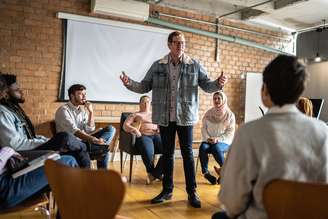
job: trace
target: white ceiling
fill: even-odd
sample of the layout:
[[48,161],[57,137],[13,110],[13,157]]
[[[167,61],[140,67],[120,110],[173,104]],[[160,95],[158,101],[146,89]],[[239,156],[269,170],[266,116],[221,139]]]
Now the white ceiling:
[[[247,22],[257,23],[272,27],[277,27],[291,32],[322,24],[324,19],[328,19],[328,0],[248,0],[160,0],[154,1],[153,2],[163,6],[172,7],[177,9],[191,11],[218,17],[226,17],[228,18],[245,20]],[[241,9],[244,11],[240,12],[237,12],[231,15],[223,16],[224,15]],[[267,2],[265,4],[254,7],[251,9],[247,8],[263,2]],[[246,18],[244,16],[250,14],[254,15]]]

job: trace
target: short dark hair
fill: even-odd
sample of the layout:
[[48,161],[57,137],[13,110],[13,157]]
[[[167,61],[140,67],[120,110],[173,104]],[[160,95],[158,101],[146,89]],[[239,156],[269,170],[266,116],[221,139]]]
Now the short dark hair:
[[5,90],[7,87],[6,81],[4,77],[1,75],[0,76],[0,92],[6,91]]
[[17,82],[17,78],[16,75],[12,74],[2,74],[2,76],[4,79],[7,85],[7,86],[11,86],[13,84]]
[[139,102],[140,104],[141,102],[144,98],[151,98],[147,95],[144,95],[140,97]]
[[70,100],[71,97],[70,96],[75,94],[76,91],[86,90],[86,87],[84,85],[80,84],[75,84],[71,86],[70,86],[68,90],[68,95]]
[[263,73],[263,82],[266,86],[270,95],[272,102],[276,105],[281,106],[285,104],[291,104],[296,102],[304,90],[307,77],[305,66],[299,62],[297,57],[293,56],[285,55],[279,55],[266,66]]
[[182,32],[178,31],[173,31],[175,32],[171,32],[168,37],[168,42],[171,43],[172,43],[174,37],[182,35],[180,36],[184,36],[184,34]]

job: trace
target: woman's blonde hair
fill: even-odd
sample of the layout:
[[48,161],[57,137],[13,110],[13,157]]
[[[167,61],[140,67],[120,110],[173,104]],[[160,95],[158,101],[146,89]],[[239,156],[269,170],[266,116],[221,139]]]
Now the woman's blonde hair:
[[310,99],[309,99],[305,97],[300,97],[298,100],[297,104],[297,108],[302,112],[307,115],[312,117],[313,115],[313,105]]

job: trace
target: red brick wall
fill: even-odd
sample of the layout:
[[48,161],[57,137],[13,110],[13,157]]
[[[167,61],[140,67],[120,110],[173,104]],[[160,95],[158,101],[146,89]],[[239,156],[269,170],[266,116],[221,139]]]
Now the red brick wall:
[[[17,75],[19,83],[27,96],[24,108],[37,127],[40,134],[48,132],[43,124],[53,119],[55,111],[61,103],[57,102],[58,90],[60,75],[62,52],[62,21],[56,18],[56,12],[65,12],[93,16],[90,12],[90,1],[84,0],[0,0],[0,71],[13,73]],[[229,82],[225,88],[231,109],[235,112],[238,124],[242,122],[244,117],[245,83],[240,77],[241,73],[248,71],[253,72],[261,72],[263,67],[276,55],[259,49],[232,43],[220,41],[219,45],[220,55],[220,62],[215,62],[215,39],[186,32],[187,48],[187,53],[193,57],[199,59],[209,72],[209,76],[213,79],[217,78],[222,70],[229,76]],[[137,111],[136,105],[120,104],[95,104],[95,112],[97,116],[119,116],[122,111]],[[278,43],[275,39],[224,28],[218,32],[228,35],[233,35],[245,39],[268,45],[274,45]],[[214,18],[167,8],[153,6],[151,9],[166,13],[213,22]],[[201,91],[200,118],[211,105],[211,95]],[[167,20],[180,24],[209,31],[215,31],[215,27],[174,19]],[[254,30],[265,32],[269,31],[226,20],[224,23]],[[195,139],[200,139],[200,122],[195,129]],[[97,16],[107,18],[111,17]]]

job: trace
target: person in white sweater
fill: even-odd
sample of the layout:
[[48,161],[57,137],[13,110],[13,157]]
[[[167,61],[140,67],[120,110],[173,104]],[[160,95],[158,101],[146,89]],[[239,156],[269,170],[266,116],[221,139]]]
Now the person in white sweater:
[[269,110],[263,117],[254,121],[247,123],[238,129],[221,172],[221,187],[219,198],[225,212],[219,212],[213,215],[214,219],[230,218],[247,219],[265,219],[269,217],[264,209],[262,196],[264,187],[271,181],[275,179],[283,179],[296,181],[328,183],[328,164],[328,128],[323,122],[305,115],[296,108],[295,104],[305,88],[306,74],[305,68],[295,56],[278,55],[263,71],[262,101]]
[[199,149],[199,156],[203,175],[213,186],[217,182],[219,183],[219,177],[218,180],[212,175],[210,173],[208,169],[208,154],[212,154],[214,158],[221,167],[224,161],[224,153],[228,150],[231,143],[233,139],[235,130],[235,115],[230,109],[227,104],[227,97],[222,91],[218,91],[213,94],[213,107],[206,112],[203,118],[202,123],[202,142]]

